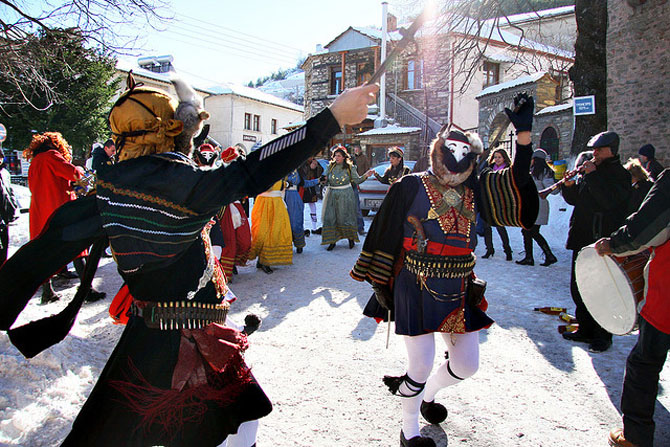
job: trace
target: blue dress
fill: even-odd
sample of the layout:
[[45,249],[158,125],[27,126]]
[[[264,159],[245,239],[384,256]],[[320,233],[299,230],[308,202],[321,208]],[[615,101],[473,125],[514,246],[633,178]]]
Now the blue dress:
[[294,170],[289,174],[287,178],[289,185],[285,193],[284,200],[286,204],[289,216],[292,234],[293,243],[296,248],[301,248],[305,246],[304,223],[304,203],[298,191],[299,186],[306,188],[316,186],[319,182],[318,178],[310,180],[303,180],[298,171]]

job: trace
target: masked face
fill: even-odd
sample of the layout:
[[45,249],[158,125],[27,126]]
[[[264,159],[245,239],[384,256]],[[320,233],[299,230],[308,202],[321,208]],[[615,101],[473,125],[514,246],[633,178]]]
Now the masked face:
[[469,144],[461,141],[453,140],[445,140],[444,146],[451,152],[456,160],[456,162],[460,162],[469,153],[471,148]]

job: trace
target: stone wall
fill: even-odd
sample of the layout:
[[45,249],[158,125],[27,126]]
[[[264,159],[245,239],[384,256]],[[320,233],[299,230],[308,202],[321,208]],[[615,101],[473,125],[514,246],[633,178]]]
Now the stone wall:
[[637,151],[642,144],[651,143],[657,148],[656,156],[664,166],[670,166],[670,89],[668,85],[668,74],[670,70],[670,2],[666,0],[609,0],[608,5],[609,26],[607,34],[607,61],[608,69],[607,90],[608,128],[619,133],[621,140],[620,152],[624,160],[629,156],[637,156]]
[[560,112],[536,115],[533,125],[532,138],[533,145],[535,148],[539,147],[541,136],[544,131],[549,127],[553,127],[557,132],[559,140],[558,155],[558,159],[565,159],[570,157],[570,153],[573,133],[573,114],[572,107],[568,109]]

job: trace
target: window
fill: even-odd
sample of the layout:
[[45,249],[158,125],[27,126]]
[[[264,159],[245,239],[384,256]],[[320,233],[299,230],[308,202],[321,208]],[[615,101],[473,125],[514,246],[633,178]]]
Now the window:
[[484,72],[485,77],[483,86],[484,88],[489,86],[498,84],[500,81],[499,72],[500,74],[500,64],[488,61],[485,61],[482,68]]
[[342,75],[341,66],[331,67],[330,82],[330,95],[338,95],[342,90]]
[[271,134],[277,134],[277,121],[276,119],[272,119],[271,122]]
[[253,118],[253,130],[256,131],[260,131],[260,116],[258,115],[254,115]]
[[370,79],[372,75],[372,68],[370,63],[358,63],[357,66],[357,80],[356,85],[358,86],[362,85]]
[[244,122],[244,129],[247,130],[251,130],[251,114],[247,113],[245,113]]
[[405,85],[405,89],[419,89],[423,87],[423,61],[409,60],[406,67]]

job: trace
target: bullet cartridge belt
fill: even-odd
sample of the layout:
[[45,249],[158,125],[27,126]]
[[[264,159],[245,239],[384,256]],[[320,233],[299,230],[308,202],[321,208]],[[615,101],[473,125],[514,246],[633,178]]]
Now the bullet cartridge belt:
[[442,278],[464,278],[471,274],[475,264],[475,256],[471,254],[459,256],[445,256],[421,253],[412,250],[406,251],[404,265],[409,272],[421,277]]
[[142,317],[147,327],[152,329],[169,330],[194,329],[201,329],[211,323],[224,324],[229,310],[229,303],[225,302],[218,304],[187,301],[180,301],[158,302],[134,300],[130,308],[131,315]]

